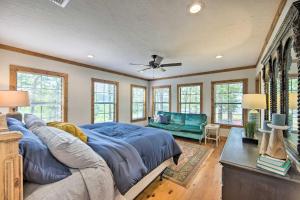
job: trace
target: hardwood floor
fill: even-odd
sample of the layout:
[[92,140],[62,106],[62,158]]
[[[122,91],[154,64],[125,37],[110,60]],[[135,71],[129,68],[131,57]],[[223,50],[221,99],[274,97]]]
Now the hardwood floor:
[[183,187],[173,182],[163,178],[163,181],[159,181],[159,179],[157,179],[144,190],[135,200],[201,200],[217,200],[221,199],[221,166],[219,162],[220,155],[224,146],[226,138],[222,138],[219,146],[215,147],[214,143],[207,144],[207,146],[213,147],[215,150],[200,168],[195,178],[188,188]]

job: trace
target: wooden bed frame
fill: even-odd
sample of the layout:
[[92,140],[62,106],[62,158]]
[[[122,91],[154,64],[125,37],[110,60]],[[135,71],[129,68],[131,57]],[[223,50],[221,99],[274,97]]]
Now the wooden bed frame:
[[[22,134],[19,132],[0,132],[0,200],[23,200],[23,168],[22,157],[19,153],[19,141],[22,137]],[[164,171],[171,163],[171,159],[165,161],[143,178],[127,192],[123,197],[127,200],[132,200],[138,195],[154,180],[161,174],[161,179]]]

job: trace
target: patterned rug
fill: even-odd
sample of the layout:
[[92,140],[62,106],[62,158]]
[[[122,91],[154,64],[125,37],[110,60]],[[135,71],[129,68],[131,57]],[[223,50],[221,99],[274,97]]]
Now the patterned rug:
[[212,153],[213,149],[199,144],[188,142],[187,142],[180,140],[176,140],[181,149],[183,153],[180,157],[178,165],[176,165],[173,163],[166,169],[164,173],[164,177],[176,183],[185,187],[188,187],[189,185],[192,181],[199,169],[204,162],[209,156]]

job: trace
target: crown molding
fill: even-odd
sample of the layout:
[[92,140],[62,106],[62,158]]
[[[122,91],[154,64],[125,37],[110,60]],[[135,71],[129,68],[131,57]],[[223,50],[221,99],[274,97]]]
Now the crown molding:
[[55,61],[64,63],[74,65],[81,67],[110,73],[114,74],[128,77],[142,80],[147,81],[149,80],[147,79],[132,75],[129,74],[116,71],[93,65],[91,65],[62,58],[49,55],[41,53],[28,50],[20,48],[7,45],[3,44],[0,44],[0,49],[2,49],[19,53],[37,57]]
[[254,65],[250,65],[252,66],[244,66],[240,67],[228,68],[217,70],[209,71],[194,73],[187,74],[174,76],[159,78],[154,79],[150,79],[149,81],[153,81],[169,79],[173,79],[186,77],[195,76],[205,75],[219,73],[229,72],[243,70],[251,69],[255,69],[257,67]]

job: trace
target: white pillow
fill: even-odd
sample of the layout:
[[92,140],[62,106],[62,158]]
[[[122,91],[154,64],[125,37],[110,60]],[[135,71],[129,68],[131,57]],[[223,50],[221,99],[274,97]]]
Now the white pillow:
[[25,114],[24,120],[25,122],[26,127],[31,130],[32,130],[38,127],[45,126],[46,126],[46,124],[43,120],[32,114]]
[[41,126],[36,128],[32,130],[48,147],[50,151],[53,155],[55,157],[61,162],[69,167],[74,168],[82,169],[83,168],[96,167],[100,166],[102,159],[99,155],[92,150],[88,145],[84,143],[79,139],[68,133],[59,129],[52,127],[45,126]]
[[158,123],[160,120],[160,116],[158,115],[154,115],[153,118],[154,122]]

